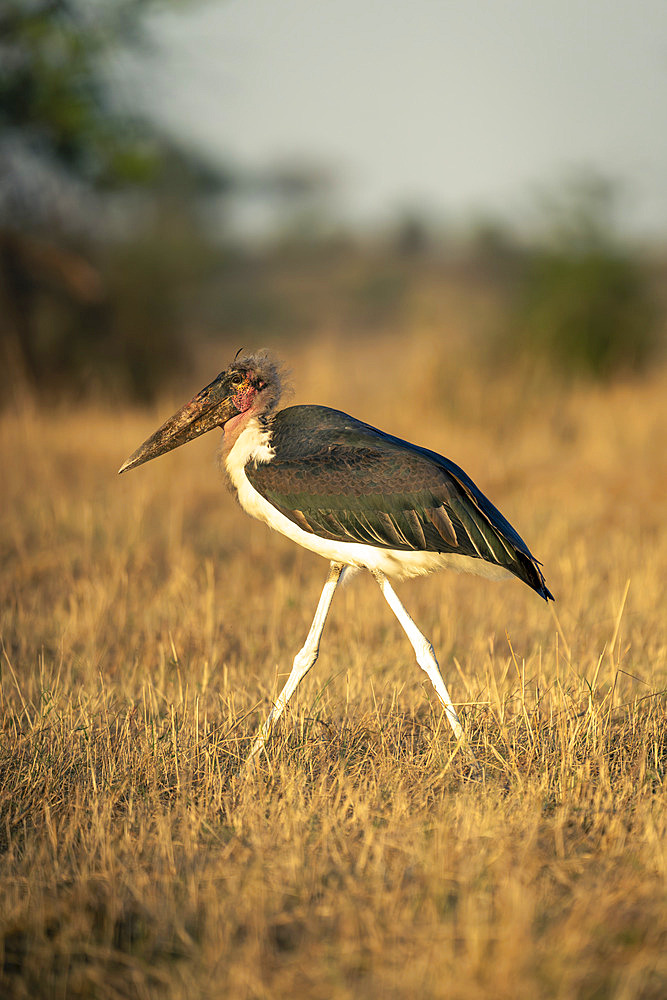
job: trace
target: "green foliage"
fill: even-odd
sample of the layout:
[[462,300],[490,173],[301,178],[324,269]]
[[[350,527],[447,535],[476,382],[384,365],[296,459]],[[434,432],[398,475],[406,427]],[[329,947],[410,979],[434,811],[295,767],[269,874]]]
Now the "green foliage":
[[17,136],[43,157],[78,176],[94,183],[121,183],[149,177],[159,162],[155,148],[127,117],[116,111],[101,69],[101,61],[108,51],[133,34],[146,3],[114,0],[105,4],[86,4],[72,0],[38,0],[31,2],[11,0],[0,14],[0,63],[0,126]]
[[653,316],[642,271],[632,256],[614,250],[591,250],[582,252],[544,252],[536,254],[529,267],[524,291],[525,329],[522,334],[524,344],[545,353],[564,371],[602,377],[620,369],[638,370],[644,366],[651,354]]
[[647,276],[637,255],[614,236],[613,227],[613,188],[606,182],[588,179],[578,181],[566,189],[564,198],[549,204],[547,233],[541,244],[528,255],[520,287],[510,342],[526,354],[545,357],[566,374],[604,378],[619,370],[641,370],[651,358],[655,344],[656,310],[649,291]]
[[17,385],[44,395],[125,394],[140,401],[150,399],[172,372],[184,372],[191,355],[191,341],[182,333],[182,303],[194,273],[207,265],[210,254],[199,211],[201,198],[227,190],[230,179],[160,133],[155,127],[116,106],[108,69],[111,55],[141,40],[142,17],[152,0],[11,0],[0,8],[0,397],[10,401]]

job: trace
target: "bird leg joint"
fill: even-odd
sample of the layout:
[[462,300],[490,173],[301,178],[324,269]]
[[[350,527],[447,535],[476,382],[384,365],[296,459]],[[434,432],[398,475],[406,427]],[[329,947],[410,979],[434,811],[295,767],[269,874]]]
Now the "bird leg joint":
[[429,640],[424,637],[423,641],[418,641],[415,649],[417,661],[420,667],[426,671],[430,675],[435,661],[437,663],[435,655],[434,648]]
[[313,649],[311,646],[305,645],[295,656],[293,662],[293,669],[304,675],[310,670],[317,660],[319,653],[319,646]]

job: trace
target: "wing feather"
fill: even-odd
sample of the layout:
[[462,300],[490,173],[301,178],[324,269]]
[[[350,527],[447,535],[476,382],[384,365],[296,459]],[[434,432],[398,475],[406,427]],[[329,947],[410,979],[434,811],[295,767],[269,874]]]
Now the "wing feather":
[[447,514],[444,505],[433,508],[427,508],[425,512],[430,521],[435,527],[442,538],[446,542],[450,545],[458,547],[458,539],[451,520]]
[[427,548],[426,540],[423,528],[422,523],[416,511],[409,508],[403,511],[403,515],[408,523],[415,548],[423,550]]
[[385,543],[387,539],[391,541],[398,548],[412,547],[399,527],[396,518],[384,511],[378,511],[376,515],[384,531]]

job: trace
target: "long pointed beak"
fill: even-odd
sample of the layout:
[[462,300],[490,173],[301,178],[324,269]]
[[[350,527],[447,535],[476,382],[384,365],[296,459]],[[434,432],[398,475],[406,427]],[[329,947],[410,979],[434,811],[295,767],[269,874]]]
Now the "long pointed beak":
[[223,372],[209,385],[203,389],[189,402],[171,417],[129,457],[119,470],[121,474],[176,448],[217,427],[222,427],[227,420],[237,415],[239,411],[229,394],[230,387]]

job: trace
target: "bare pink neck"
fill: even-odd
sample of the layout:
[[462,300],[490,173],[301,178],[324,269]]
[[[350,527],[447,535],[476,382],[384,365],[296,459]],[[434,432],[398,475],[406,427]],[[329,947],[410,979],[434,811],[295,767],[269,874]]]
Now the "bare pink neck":
[[223,428],[223,438],[221,448],[223,458],[227,456],[233,447],[240,435],[252,420],[260,415],[267,409],[267,400],[264,393],[259,392],[255,397],[248,409],[227,421]]

